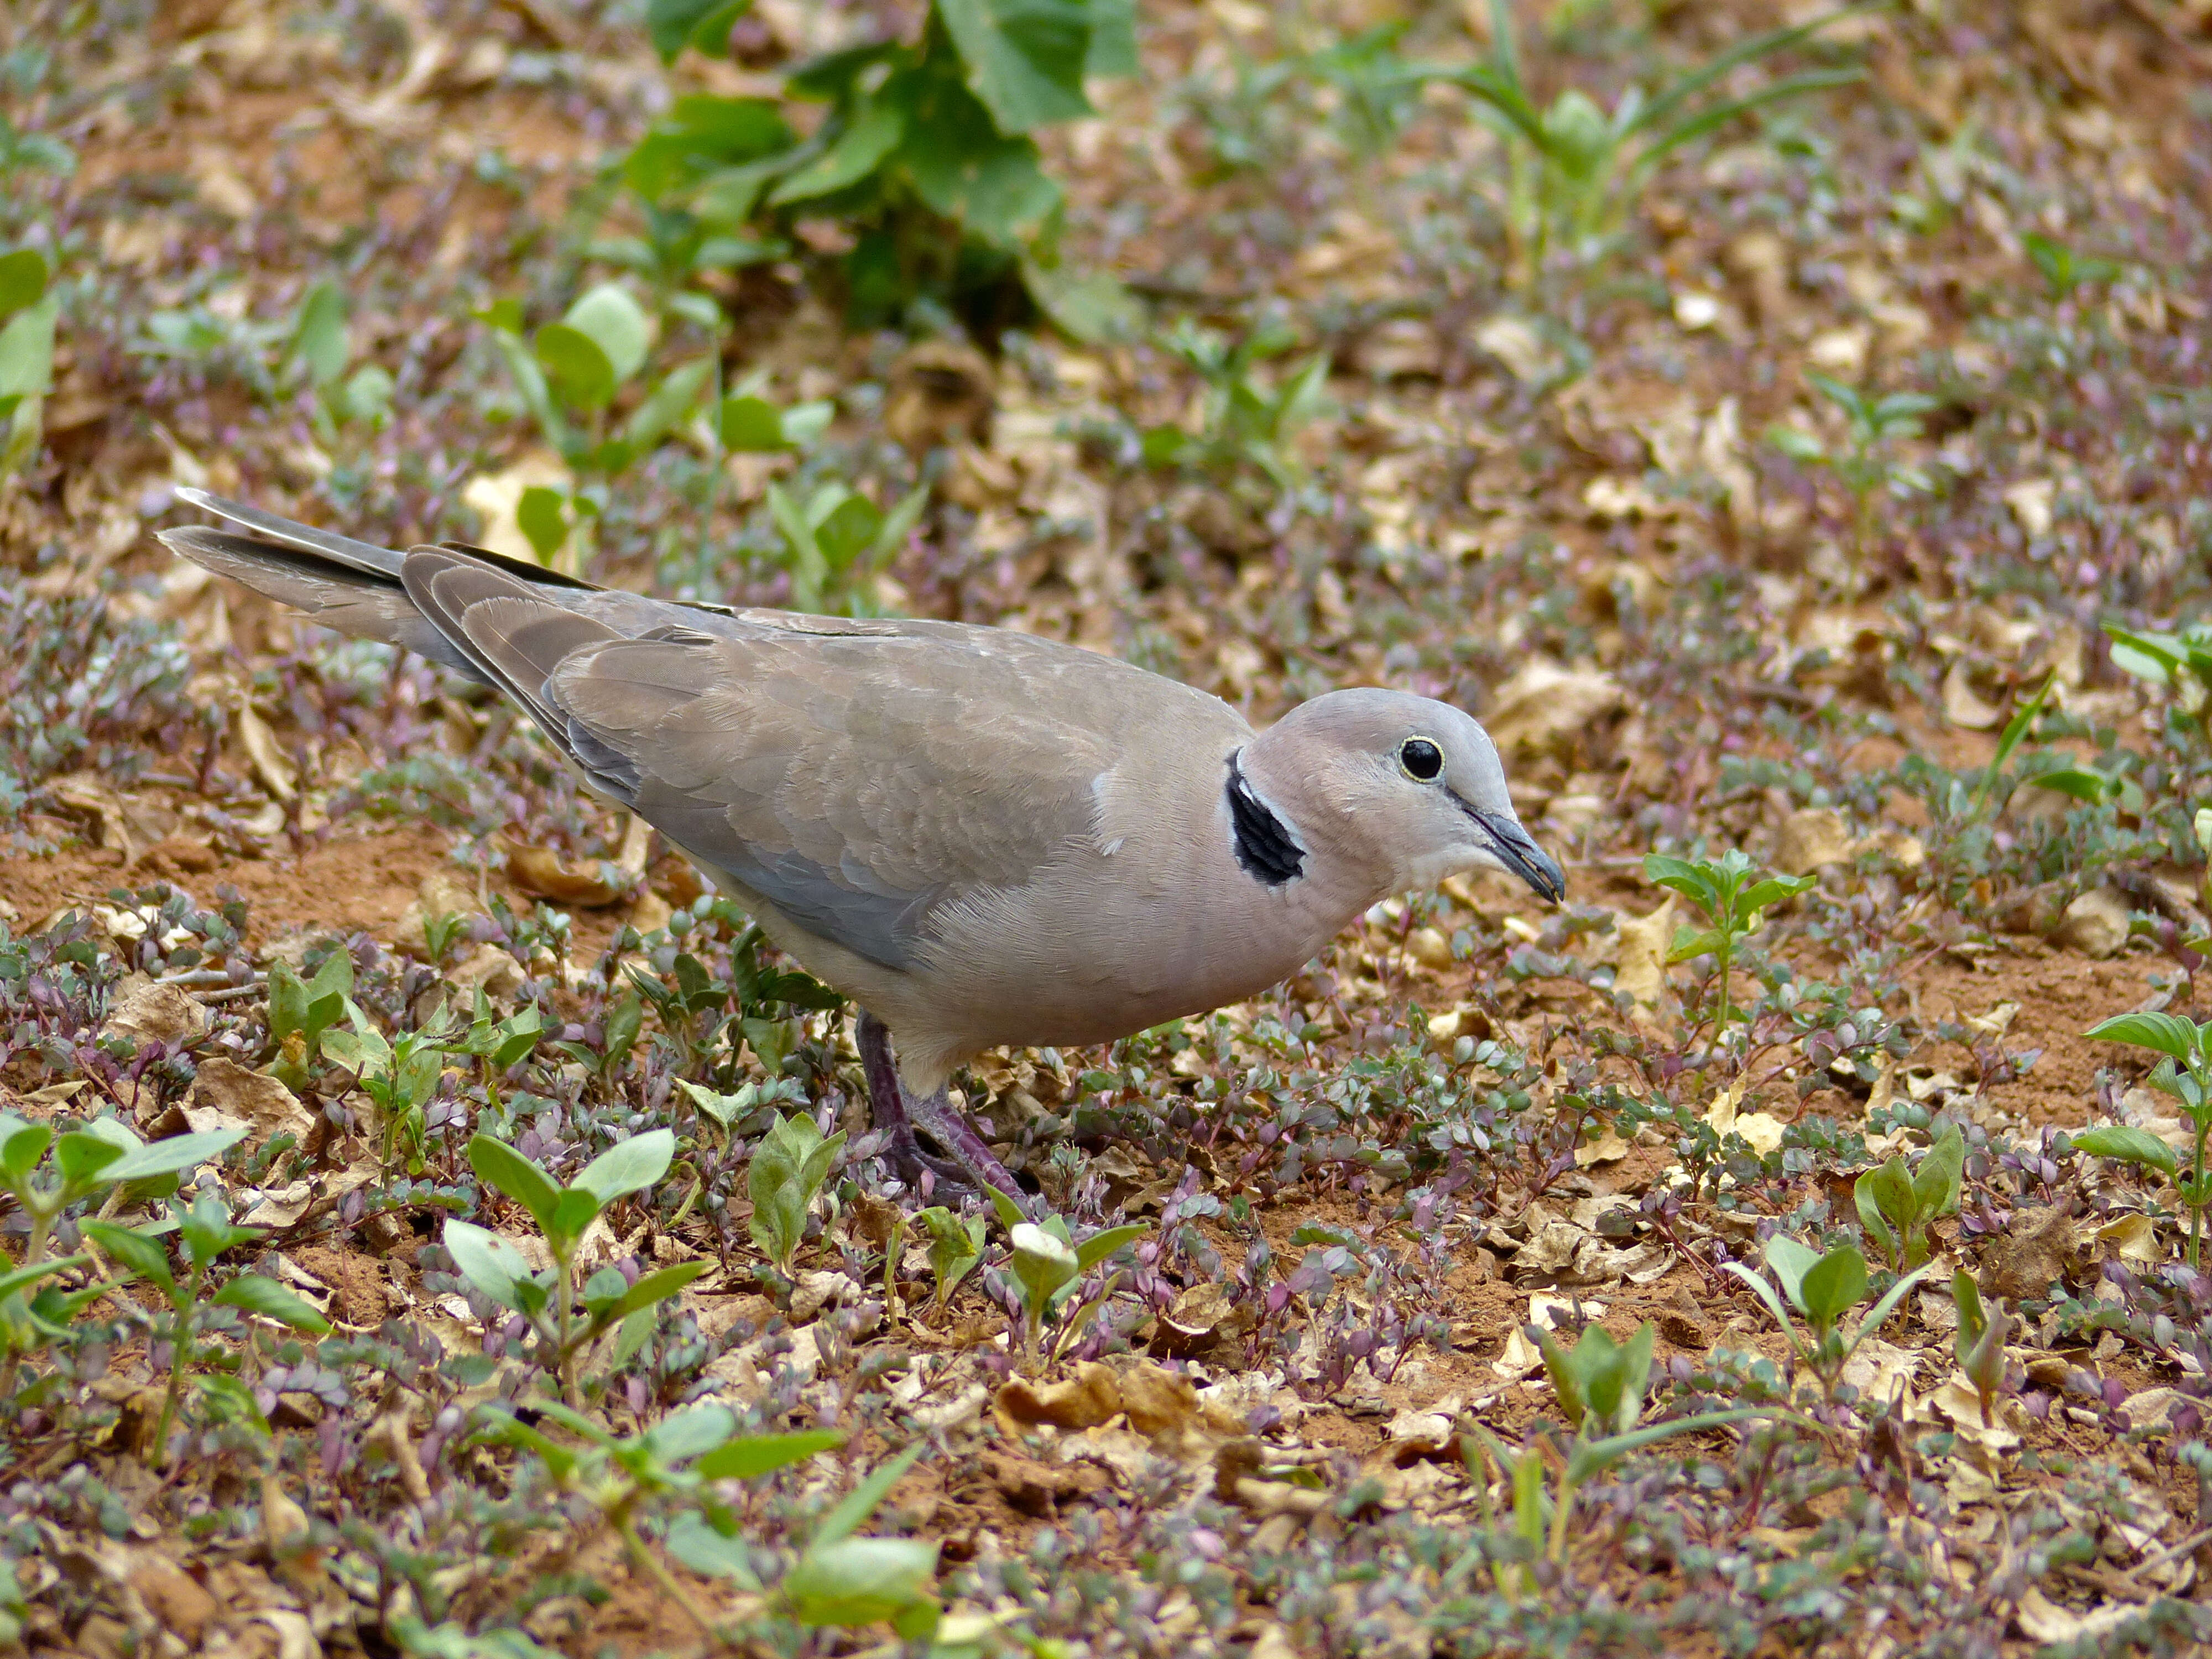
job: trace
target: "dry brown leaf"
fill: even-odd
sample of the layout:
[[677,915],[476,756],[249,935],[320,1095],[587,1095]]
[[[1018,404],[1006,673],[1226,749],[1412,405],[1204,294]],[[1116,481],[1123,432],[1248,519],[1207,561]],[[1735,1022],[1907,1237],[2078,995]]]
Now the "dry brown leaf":
[[251,1070],[229,1059],[216,1054],[200,1062],[191,1094],[191,1107],[246,1126],[249,1146],[259,1146],[281,1132],[291,1133],[303,1144],[314,1129],[316,1121],[295,1095],[276,1078]]
[[1964,657],[1954,659],[1946,674],[1942,685],[1942,702],[1946,720],[1954,726],[1970,730],[1990,730],[2004,719],[2004,709],[1983,700],[1973,690],[1968,678],[1968,665]]
[[1655,910],[1642,917],[1632,917],[1615,912],[1618,963],[1614,981],[1615,991],[1629,994],[1640,1009],[1656,1010],[1667,994],[1666,958],[1675,928],[1677,897],[1671,892]]
[[204,1035],[210,1024],[207,1011],[178,986],[158,983],[142,975],[127,975],[119,987],[100,1036],[122,1037],[133,1044],[190,1042]]
[[253,770],[272,799],[288,804],[297,797],[297,772],[276,740],[273,732],[248,702],[240,702],[235,713],[240,738]]
[[1841,813],[1832,808],[1807,807],[1790,813],[1778,829],[1772,860],[1776,867],[1791,876],[1807,875],[1827,866],[1848,863],[1854,846]]

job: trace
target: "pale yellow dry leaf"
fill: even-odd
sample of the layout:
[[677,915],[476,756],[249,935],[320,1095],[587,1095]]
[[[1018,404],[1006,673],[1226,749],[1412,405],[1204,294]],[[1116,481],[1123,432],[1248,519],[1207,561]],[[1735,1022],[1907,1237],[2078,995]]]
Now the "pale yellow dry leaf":
[[1776,867],[1790,876],[1808,875],[1824,866],[1848,862],[1852,852],[1852,842],[1841,813],[1832,808],[1808,807],[1789,813],[1778,830],[1772,860]]
[[2113,1245],[2123,1260],[2142,1264],[2156,1264],[2165,1261],[2166,1252],[2157,1238],[2155,1224],[2148,1215],[2140,1212],[2130,1212],[2098,1227],[2094,1236],[2098,1242]]
[[1969,730],[1988,730],[1996,727],[2003,718],[2003,710],[1983,700],[1971,687],[1965,658],[1954,660],[1942,684],[1942,702],[1946,718],[1951,725]]
[[296,772],[279,746],[270,727],[249,703],[240,703],[236,713],[240,738],[254,771],[270,794],[280,802],[289,803],[297,796]]
[[1667,990],[1666,957],[1674,932],[1677,896],[1670,893],[1656,908],[1644,917],[1631,918],[1616,912],[1615,929],[1619,942],[1614,989],[1630,996],[1638,1006],[1650,1010],[1658,1006]]

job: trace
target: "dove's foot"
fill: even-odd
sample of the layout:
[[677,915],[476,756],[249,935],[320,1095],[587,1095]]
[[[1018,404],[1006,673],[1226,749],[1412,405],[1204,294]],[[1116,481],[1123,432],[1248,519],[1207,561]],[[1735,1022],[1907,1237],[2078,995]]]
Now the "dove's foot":
[[[865,1011],[860,1017],[856,1036],[870,1096],[872,1122],[890,1134],[890,1155],[896,1171],[920,1193],[925,1193],[924,1174],[930,1177],[926,1197],[956,1200],[994,1187],[1027,1210],[1027,1200],[1008,1171],[962,1112],[952,1106],[944,1089],[922,1100],[909,1097],[898,1079],[885,1026]],[[933,1156],[920,1143],[924,1133],[937,1143],[949,1157]]]

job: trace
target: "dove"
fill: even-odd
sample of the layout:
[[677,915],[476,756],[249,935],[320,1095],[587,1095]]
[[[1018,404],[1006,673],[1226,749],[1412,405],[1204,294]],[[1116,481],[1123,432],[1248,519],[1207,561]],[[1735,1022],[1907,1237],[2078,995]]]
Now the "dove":
[[506,693],[603,798],[644,818],[752,915],[775,946],[859,1007],[855,1034],[872,1114],[897,1173],[920,1188],[1015,1188],[1000,1159],[947,1093],[955,1070],[985,1049],[1096,1045],[1252,996],[1291,975],[1378,900],[1481,868],[1505,872],[1551,902],[1564,896],[1564,872],[1520,823],[1497,748],[1475,719],[1453,705],[1395,690],[1354,687],[1317,695],[1260,731],[1221,698],[1099,653],[1009,629],[933,620],[860,619],[665,600],[609,588],[459,543],[392,550],[188,488],[179,496],[234,526],[162,531],[169,549],[342,632],[398,645]]

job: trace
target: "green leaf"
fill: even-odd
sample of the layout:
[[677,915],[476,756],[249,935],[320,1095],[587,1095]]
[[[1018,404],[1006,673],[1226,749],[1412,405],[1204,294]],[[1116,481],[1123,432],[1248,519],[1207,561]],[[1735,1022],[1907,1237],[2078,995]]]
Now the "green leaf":
[[602,1208],[595,1194],[580,1186],[562,1189],[550,1223],[545,1229],[549,1243],[557,1255],[568,1255]]
[[2202,1057],[2199,1028],[2191,1021],[2165,1012],[2139,1012],[2123,1015],[2104,1020],[2084,1033],[2087,1038],[2120,1042],[2142,1047],[2168,1055],[2186,1066]]
[[166,1250],[157,1242],[136,1231],[112,1222],[88,1220],[80,1223],[80,1231],[112,1261],[166,1290],[173,1288],[174,1280]]
[[1080,118],[1095,112],[1083,93],[1082,80],[1091,43],[1092,24],[1085,0],[938,0],[937,9],[966,64],[969,85],[989,111],[1001,132],[1013,136],[1048,124]]
[[89,1265],[90,1258],[82,1254],[67,1257],[51,1259],[0,1273],[0,1302],[3,1302],[16,1292],[46,1277],[61,1272],[72,1270]]
[[54,1136],[50,1125],[29,1123],[12,1114],[0,1115],[0,1168],[13,1183],[21,1184],[36,1166]]
[[1921,1225],[1957,1210],[1960,1200],[1965,1148],[1963,1134],[1958,1125],[1953,1123],[1930,1149],[1914,1172],[1911,1185],[1915,1221]]
[[295,321],[289,356],[305,374],[309,384],[319,390],[336,382],[347,366],[350,353],[344,291],[335,283],[327,279],[313,285],[303,298]]
[[589,338],[603,354],[617,383],[626,381],[643,366],[653,340],[652,320],[626,288],[611,281],[592,287],[571,305],[562,320],[563,325]]
[[472,1170],[488,1185],[524,1206],[542,1229],[551,1228],[562,1191],[540,1167],[506,1143],[481,1132],[471,1138],[465,1152]]
[[814,1430],[777,1434],[753,1435],[731,1440],[702,1455],[695,1471],[707,1480],[750,1480],[843,1445],[847,1437],[840,1431]]
[[517,1285],[532,1278],[528,1262],[516,1248],[485,1228],[449,1218],[444,1227],[441,1242],[464,1278],[493,1301],[517,1312],[527,1312]]
[[1768,1239],[1762,1254],[1766,1263],[1772,1268],[1791,1304],[1802,1313],[1809,1313],[1803,1287],[1805,1277],[1822,1258],[1795,1238],[1778,1233]]
[[769,204],[777,206],[820,198],[851,185],[874,172],[906,135],[907,116],[904,107],[879,96],[861,106],[846,128],[821,155],[784,178],[769,196]]
[[545,485],[526,486],[519,497],[516,514],[517,524],[540,563],[550,565],[568,538],[570,526],[565,509],[566,495],[562,490]]
[[643,1275],[617,1300],[608,1317],[617,1319],[651,1307],[675,1295],[705,1272],[708,1264],[702,1260],[676,1264]]
[[99,1179],[106,1184],[139,1181],[149,1176],[176,1174],[199,1164],[216,1160],[245,1136],[245,1129],[194,1133],[150,1143],[125,1155],[100,1171]]
[[1670,966],[1705,955],[1717,954],[1728,942],[1728,934],[1718,927],[1699,930],[1684,927],[1678,929],[1668,951],[1667,963]]
[[650,449],[696,404],[717,372],[718,364],[711,358],[702,358],[680,365],[670,371],[632,413],[623,429],[625,440],[641,453]]
[[781,1589],[799,1621],[806,1625],[850,1627],[894,1619],[930,1597],[939,1551],[938,1542],[902,1539],[844,1538],[810,1548],[782,1581]]
[[35,249],[21,248],[0,257],[0,318],[8,318],[38,302],[45,294],[51,274],[44,257]]
[[1900,1246],[1898,1236],[1881,1211],[1881,1169],[1863,1172],[1853,1185],[1854,1205],[1864,1231],[1887,1260],[1897,1261]]
[[1092,32],[1084,67],[1085,77],[1109,78],[1138,75],[1139,67],[1134,28],[1136,0],[1088,0]]
[[735,453],[775,453],[793,447],[784,429],[782,414],[772,402],[756,396],[732,396],[723,398],[719,415],[720,441],[724,448]]
[[751,0],[649,0],[645,15],[648,39],[664,63],[672,62],[688,46],[707,56],[725,56],[731,27],[750,9]]
[[2069,1136],[2074,1149],[2096,1156],[2153,1167],[2172,1176],[2178,1168],[2177,1154],[2170,1144],[2143,1129],[2117,1125],[2096,1127]]
[[1079,268],[1071,262],[1056,259],[1048,263],[1026,252],[1018,264],[1024,287],[1036,304],[1062,332],[1081,343],[1099,344],[1134,338],[1144,325],[1144,310],[1131,292],[1110,272],[1098,268]]
[[1009,1230],[1028,1220],[1027,1212],[1015,1199],[986,1182],[986,1189],[1000,1224]]
[[1833,1325],[1864,1297],[1869,1281],[1866,1259],[1856,1247],[1844,1243],[1826,1253],[1803,1273],[1800,1290],[1800,1303],[1817,1328],[1825,1329]]
[[55,1164],[68,1188],[83,1192],[101,1182],[100,1171],[126,1153],[130,1149],[105,1136],[79,1131],[62,1135],[54,1147]]
[[51,390],[55,328],[58,313],[58,296],[49,293],[44,299],[15,314],[0,331],[0,397],[40,398]]
[[1031,1313],[1040,1314],[1048,1306],[1054,1295],[1078,1277],[1081,1270],[1076,1250],[1040,1226],[1024,1221],[1011,1229],[1011,1271],[1024,1290]]
[[602,1208],[659,1180],[668,1169],[676,1146],[672,1131],[663,1127],[619,1143],[598,1157],[576,1176],[574,1186],[594,1194]]
[[811,1549],[847,1537],[865,1523],[892,1488],[927,1449],[927,1442],[917,1442],[874,1471],[833,1509],[819,1525],[813,1536]]
[[551,390],[572,408],[592,412],[603,409],[611,401],[619,380],[604,349],[589,335],[562,322],[541,327],[534,340],[535,359]]
[[1144,1224],[1131,1224],[1104,1230],[1085,1240],[1074,1253],[1079,1271],[1086,1272],[1125,1246],[1145,1236],[1150,1228]]
[[277,1322],[293,1328],[319,1334],[328,1334],[332,1328],[326,1318],[305,1300],[270,1278],[258,1273],[243,1273],[227,1283],[210,1299],[216,1304],[234,1307]]
[[704,1577],[729,1578],[741,1589],[757,1594],[763,1589],[747,1547],[741,1539],[719,1534],[699,1511],[686,1510],[671,1522],[666,1537],[667,1550],[684,1565]]
[[679,1463],[703,1455],[728,1441],[736,1429],[736,1418],[727,1407],[707,1402],[670,1415],[647,1432],[643,1437],[654,1456],[669,1463]]

